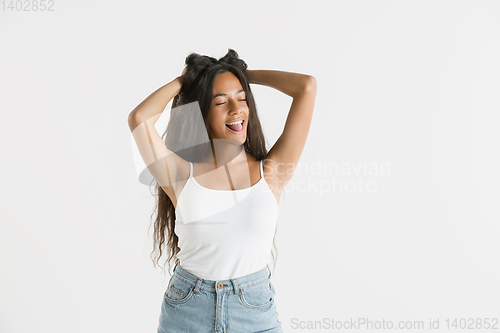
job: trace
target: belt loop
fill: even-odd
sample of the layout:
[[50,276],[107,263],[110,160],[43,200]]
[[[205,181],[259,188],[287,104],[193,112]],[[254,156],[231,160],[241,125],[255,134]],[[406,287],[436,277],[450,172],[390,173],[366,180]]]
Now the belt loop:
[[237,293],[241,292],[241,288],[240,290],[237,284],[236,279],[229,279],[232,281],[234,289],[234,294],[239,294]]
[[198,279],[196,285],[193,289],[194,293],[198,293],[199,290],[201,286],[201,284],[203,280],[202,278],[198,277]]
[[266,266],[268,270],[269,274],[268,276],[270,279],[271,275],[271,271],[268,264],[266,264]]
[[174,267],[173,271],[175,271],[175,270],[178,265],[180,261],[181,260],[177,261]]

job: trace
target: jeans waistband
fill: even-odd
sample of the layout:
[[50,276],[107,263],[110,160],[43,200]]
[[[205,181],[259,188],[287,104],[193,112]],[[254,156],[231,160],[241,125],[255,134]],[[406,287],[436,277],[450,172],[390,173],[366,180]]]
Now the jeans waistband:
[[196,293],[200,290],[211,293],[217,293],[226,291],[230,291],[236,294],[240,293],[242,288],[253,286],[263,282],[271,277],[271,272],[268,265],[261,270],[251,274],[233,279],[219,280],[215,281],[211,280],[207,280],[189,272],[180,266],[180,261],[177,262],[172,273],[185,282],[195,285],[192,290]]

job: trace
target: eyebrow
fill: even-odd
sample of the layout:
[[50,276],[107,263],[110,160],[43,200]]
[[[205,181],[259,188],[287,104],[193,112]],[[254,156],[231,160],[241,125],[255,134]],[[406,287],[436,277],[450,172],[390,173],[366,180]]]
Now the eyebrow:
[[[228,95],[224,93],[220,93],[215,95],[214,95],[212,99],[216,99],[214,98],[221,96],[226,96]],[[244,92],[243,88],[242,90],[239,90],[235,93],[238,94],[242,92]]]

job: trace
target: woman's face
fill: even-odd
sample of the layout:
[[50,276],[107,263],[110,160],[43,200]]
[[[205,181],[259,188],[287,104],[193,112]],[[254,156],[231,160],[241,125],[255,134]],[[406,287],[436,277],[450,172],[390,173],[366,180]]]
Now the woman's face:
[[[214,83],[211,106],[209,114],[209,135],[210,139],[230,139],[238,141],[242,144],[246,141],[246,137],[249,109],[246,100],[246,94],[241,85],[237,77],[231,72],[225,72],[216,76]],[[236,122],[242,120],[242,124],[235,124],[232,129],[226,125]]]

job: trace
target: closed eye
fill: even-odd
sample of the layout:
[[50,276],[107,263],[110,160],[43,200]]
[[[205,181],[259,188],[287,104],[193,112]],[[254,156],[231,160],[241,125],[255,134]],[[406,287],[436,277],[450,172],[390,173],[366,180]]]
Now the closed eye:
[[[217,105],[222,105],[226,103],[227,102],[225,102],[216,104]],[[240,99],[242,100],[238,100],[241,101],[246,101],[246,99]]]

